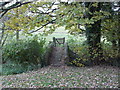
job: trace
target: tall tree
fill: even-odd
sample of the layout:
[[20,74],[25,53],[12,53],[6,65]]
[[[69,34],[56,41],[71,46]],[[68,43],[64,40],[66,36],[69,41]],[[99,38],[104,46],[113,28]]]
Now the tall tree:
[[[86,26],[86,32],[87,40],[89,47],[89,51],[91,63],[93,66],[93,64],[98,65],[102,58],[102,50],[100,42],[101,44],[101,19],[98,18],[95,22],[94,20],[94,23]],[[90,19],[89,20],[93,18],[94,16],[95,18],[95,13],[96,13],[100,12],[101,8],[101,3],[86,2],[85,5],[88,9],[89,8],[90,13],[89,11],[86,16],[88,16],[86,17]],[[97,5],[92,5],[92,4],[96,4]]]
[[119,11],[120,7],[118,3],[119,2],[108,2],[110,3],[105,3],[106,6],[107,4],[107,8],[105,7],[103,7],[104,11],[106,11],[110,13],[111,15],[102,20],[102,27],[103,25],[102,30],[102,34],[107,40],[108,41],[112,43],[112,50],[113,48],[116,52],[117,49],[119,49],[119,41],[120,37],[118,36],[120,36],[119,25]]

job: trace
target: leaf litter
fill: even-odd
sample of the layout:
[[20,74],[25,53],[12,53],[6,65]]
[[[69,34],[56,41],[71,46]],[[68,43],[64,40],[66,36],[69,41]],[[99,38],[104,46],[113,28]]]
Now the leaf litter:
[[118,88],[119,83],[118,80],[118,72],[120,72],[120,69],[116,67],[104,66],[85,67],[71,67],[67,66],[55,67],[49,66],[40,69],[36,71],[32,71],[27,73],[17,74],[16,75],[0,76],[2,79],[2,87],[5,88],[39,88],[43,87],[58,88],[64,87],[71,88]]

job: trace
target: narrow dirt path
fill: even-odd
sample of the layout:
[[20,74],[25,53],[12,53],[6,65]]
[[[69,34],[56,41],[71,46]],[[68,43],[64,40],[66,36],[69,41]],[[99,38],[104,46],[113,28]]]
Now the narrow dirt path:
[[53,50],[51,54],[50,63],[52,66],[64,66],[65,64],[64,65],[64,60],[65,54],[64,56],[65,50],[64,49],[66,48],[63,47],[53,47]]

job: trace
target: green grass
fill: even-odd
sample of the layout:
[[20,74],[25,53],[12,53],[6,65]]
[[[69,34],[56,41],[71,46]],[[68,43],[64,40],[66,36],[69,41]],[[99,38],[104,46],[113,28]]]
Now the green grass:
[[64,27],[60,27],[56,29],[55,32],[54,32],[51,34],[47,36],[45,36],[47,42],[50,41],[52,41],[53,37],[60,38],[61,38],[65,37],[66,43],[68,39],[69,40],[71,38],[76,39],[80,42],[82,42],[86,40],[86,39],[85,35],[73,35],[69,34],[67,30],[66,31]]
[[68,31],[65,31],[64,27],[59,27],[61,28],[56,29],[53,33],[45,37],[47,41],[52,41],[53,37],[59,38],[63,38],[64,36],[67,40],[69,35],[67,32]]

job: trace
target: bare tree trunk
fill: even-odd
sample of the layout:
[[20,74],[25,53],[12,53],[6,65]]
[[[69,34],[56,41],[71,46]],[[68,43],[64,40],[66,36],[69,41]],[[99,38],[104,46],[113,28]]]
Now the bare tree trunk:
[[3,23],[2,30],[0,39],[0,43],[1,47],[4,46],[5,43],[7,39],[8,35],[7,33],[5,37],[5,35],[4,31],[5,33],[4,29],[5,25]]
[[4,46],[5,43],[7,39],[8,35],[9,34],[7,34],[1,45]]
[[0,42],[1,46],[2,44],[2,43],[4,36],[4,29],[5,25],[3,24],[1,33]]

